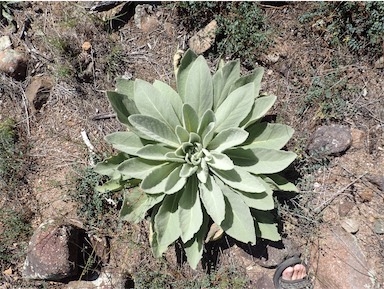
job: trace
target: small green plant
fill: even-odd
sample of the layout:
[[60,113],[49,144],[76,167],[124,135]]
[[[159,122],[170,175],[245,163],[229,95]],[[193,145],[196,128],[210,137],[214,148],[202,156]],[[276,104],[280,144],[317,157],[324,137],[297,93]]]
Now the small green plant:
[[12,2],[10,1],[3,1],[1,2],[0,3],[0,23],[9,25],[13,27],[16,27],[16,23],[13,17],[12,6]]
[[178,2],[179,13],[181,16],[181,23],[188,29],[194,30],[196,27],[201,28],[214,18],[218,24],[216,44],[212,51],[227,58],[232,59],[240,58],[248,66],[254,68],[255,61],[269,46],[273,42],[270,36],[270,31],[266,23],[264,12],[259,7],[257,3],[253,2],[219,2],[207,1],[205,2],[193,1]]
[[361,54],[376,55],[383,55],[384,33],[384,3],[379,1],[357,2],[347,2],[331,2],[321,3],[311,12],[303,15],[298,19],[303,23],[315,21],[314,26],[318,28],[325,33],[325,37],[331,45],[335,46],[345,44],[353,52]]
[[19,259],[22,254],[20,250],[15,253],[14,243],[22,241],[27,239],[32,231],[31,225],[30,225],[28,220],[25,220],[23,214],[19,211],[14,210],[10,208],[0,208],[0,217],[2,226],[0,227],[1,231],[2,240],[0,243],[0,264],[3,270],[6,263],[8,265],[16,263]]
[[95,171],[111,178],[104,186],[98,187],[99,191],[122,189],[130,179],[138,179],[141,186],[129,191],[125,191],[123,205],[120,212],[121,219],[138,223],[149,213],[151,222],[150,233],[152,250],[155,256],[160,257],[172,243],[180,238],[190,266],[195,269],[202,256],[205,242],[212,223],[227,234],[241,242],[255,244],[258,237],[277,241],[280,237],[274,218],[270,211],[274,209],[273,190],[296,190],[295,186],[277,174],[291,164],[297,154],[281,150],[292,136],[294,130],[286,125],[261,122],[263,117],[276,101],[276,96],[259,93],[264,68],[257,68],[250,75],[240,76],[240,61],[221,62],[213,77],[205,59],[188,50],[182,59],[177,72],[177,92],[164,82],[156,81],[152,84],[142,80],[131,81],[119,79],[116,85],[116,91],[108,91],[107,94],[120,122],[128,127],[129,131],[111,133],[105,138],[120,153],[96,165]]
[[109,226],[112,218],[108,218],[108,213],[115,207],[116,207],[119,200],[114,198],[114,194],[110,191],[99,192],[95,191],[95,186],[103,182],[103,177],[99,174],[98,174],[90,167],[81,168],[75,167],[75,176],[73,177],[75,185],[75,190],[69,193],[71,197],[78,205],[78,214],[84,221],[87,226],[96,226],[100,228],[105,228]]
[[348,78],[340,72],[336,71],[327,74],[313,77],[312,84],[309,88],[303,101],[303,104],[298,112],[299,115],[302,115],[308,111],[313,109],[313,113],[314,119],[318,119],[322,121],[334,120],[339,121],[345,119],[346,115],[352,116],[356,111],[352,104],[349,100],[354,93],[355,89],[348,83]]

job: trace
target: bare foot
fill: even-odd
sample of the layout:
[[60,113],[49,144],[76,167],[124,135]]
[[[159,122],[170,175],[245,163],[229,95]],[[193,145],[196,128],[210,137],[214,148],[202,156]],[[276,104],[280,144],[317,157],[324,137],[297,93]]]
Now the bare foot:
[[282,279],[287,280],[299,280],[304,278],[305,276],[306,278],[306,268],[304,265],[300,264],[296,264],[296,265],[292,267],[288,267],[283,271],[282,275]]

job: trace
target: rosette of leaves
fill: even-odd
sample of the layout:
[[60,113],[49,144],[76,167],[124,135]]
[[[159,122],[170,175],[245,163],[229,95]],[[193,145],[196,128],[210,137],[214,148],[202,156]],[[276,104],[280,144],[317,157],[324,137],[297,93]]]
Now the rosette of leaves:
[[249,75],[240,76],[240,61],[221,62],[216,72],[212,75],[205,59],[188,50],[183,57],[177,72],[177,92],[164,82],[156,81],[152,84],[138,79],[134,81],[121,79],[117,81],[116,90],[106,92],[119,120],[128,127],[128,131],[111,133],[105,140],[121,153],[95,166],[96,171],[110,177],[110,181],[97,189],[101,190],[120,190],[129,180],[139,180],[139,187],[125,191],[120,215],[123,220],[138,222],[149,215],[151,223],[151,245],[154,255],[160,257],[174,241],[180,239],[191,267],[195,269],[202,256],[208,232],[212,225],[221,228],[225,233],[241,242],[255,244],[257,237],[278,241],[280,237],[271,211],[274,207],[273,190],[296,191],[295,186],[277,174],[286,168],[296,157],[295,153],[281,150],[293,134],[293,129],[286,125],[267,123],[260,121],[277,99],[274,95],[259,95],[263,68],[258,68]]

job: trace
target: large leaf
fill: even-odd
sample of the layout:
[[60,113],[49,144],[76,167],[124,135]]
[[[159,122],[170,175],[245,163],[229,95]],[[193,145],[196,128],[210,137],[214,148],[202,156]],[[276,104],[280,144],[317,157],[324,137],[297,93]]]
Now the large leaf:
[[281,237],[278,231],[278,228],[275,220],[276,218],[275,214],[271,211],[263,211],[252,209],[251,212],[255,219],[256,231],[256,235],[261,238],[266,239],[273,241],[280,241]]
[[147,175],[160,166],[164,166],[164,163],[160,161],[147,160],[138,158],[131,158],[121,163],[119,167],[117,168],[120,173],[130,177],[131,178],[144,179]]
[[180,165],[172,171],[169,175],[166,180],[164,192],[166,194],[171,194],[175,193],[180,190],[185,186],[187,179],[187,178],[180,177],[180,173],[182,166]]
[[215,116],[214,112],[211,110],[207,110],[202,117],[199,124],[197,132],[202,138],[204,137],[204,133],[207,129],[209,124],[214,123],[216,119]]
[[226,207],[226,213],[225,218],[221,224],[221,228],[230,236],[242,242],[246,243],[250,242],[252,244],[256,244],[256,236],[253,217],[252,216],[249,208],[243,201],[241,197],[226,186],[224,186],[221,188],[225,197]]
[[197,132],[199,123],[199,119],[197,114],[193,107],[188,104],[184,104],[183,107],[182,117],[183,121],[183,125],[185,129],[189,132]]
[[170,164],[165,164],[161,166],[159,166],[152,170],[143,180],[141,184],[141,189],[145,191],[146,193],[150,194],[167,193],[166,190],[167,182],[169,178],[174,178],[174,175],[171,175],[172,172],[180,166],[180,164],[176,163],[168,163]]
[[184,165],[183,163],[180,173],[180,177],[184,177],[187,178],[191,176],[197,171],[198,167],[190,164],[186,163]]
[[179,119],[174,110],[168,95],[164,95],[151,84],[145,81],[137,79],[135,82],[135,102],[137,107],[142,115],[147,115],[157,119],[165,123],[172,131],[176,126],[181,124]]
[[190,49],[185,52],[180,62],[180,65],[178,69],[176,79],[177,77],[177,90],[182,100],[185,101],[186,89],[186,83],[192,66],[197,57],[197,55]]
[[277,174],[274,174],[266,176],[261,176],[266,183],[270,184],[273,189],[274,190],[287,191],[294,192],[298,192],[298,190],[296,186],[283,177]]
[[108,158],[103,161],[96,164],[94,168],[94,171],[99,174],[108,176],[112,179],[115,179],[120,178],[121,174],[117,169],[120,164],[124,161],[127,160],[128,156],[123,153],[119,153],[116,155]]
[[199,117],[202,117],[207,110],[212,109],[213,103],[213,90],[212,77],[207,63],[203,56],[199,56],[193,63],[190,71],[186,80],[185,87],[184,103],[189,104],[193,107]]
[[197,266],[202,257],[204,246],[204,240],[208,230],[208,224],[209,218],[208,218],[205,213],[203,219],[203,223],[201,226],[199,231],[195,234],[193,238],[183,245],[187,258],[187,260],[192,269],[196,269]]
[[234,165],[231,159],[226,155],[215,151],[211,151],[210,153],[211,157],[211,160],[207,161],[208,165],[211,167],[222,170],[232,170],[234,167]]
[[131,190],[124,192],[124,200],[122,206],[120,210],[120,218],[125,221],[136,223],[140,222],[145,216],[147,211],[157,204],[161,202],[164,198],[165,194],[153,195],[147,195],[137,187],[136,187]]
[[128,99],[134,100],[134,83],[136,83],[132,80],[128,80],[123,78],[117,78],[116,81],[116,92],[120,93],[121,94],[126,95]]
[[166,195],[154,219],[154,228],[157,235],[157,240],[160,246],[168,246],[178,239],[180,237],[181,233],[179,218],[178,205],[180,197],[180,194],[175,194],[171,195]]
[[182,106],[183,104],[180,96],[172,87],[165,83],[160,81],[155,80],[153,84],[153,86],[161,92],[163,96],[167,97],[169,100],[171,104],[171,106],[178,118],[180,123],[182,123],[182,118],[181,120],[182,112]]
[[112,106],[112,107],[116,113],[118,120],[122,123],[130,127],[130,122],[129,124],[128,118],[130,114],[127,109],[123,101],[127,96],[117,92],[113,91],[107,91],[107,96]]
[[214,102],[213,106],[215,112],[217,108],[218,108],[229,94],[229,90],[231,86],[240,76],[240,63],[240,60],[230,61],[221,68],[219,68],[213,76],[212,81],[213,79]]
[[248,136],[248,132],[240,128],[227,128],[216,135],[209,144],[208,143],[207,149],[212,150],[214,150],[218,152],[221,152],[227,149],[241,144],[246,140]]
[[174,131],[173,131],[165,124],[159,120],[155,118],[149,116],[141,115],[130,115],[129,120],[134,127],[141,132],[152,139],[162,143],[167,144],[173,147],[177,148],[179,145],[178,139]]
[[147,141],[143,140],[134,133],[132,132],[117,132],[107,135],[105,138],[108,143],[112,144],[113,147],[118,150],[131,155],[136,155],[136,152],[143,147],[147,143],[149,143]]
[[216,169],[211,166],[211,171],[217,176],[226,184],[235,189],[247,192],[254,193],[260,193],[265,191],[266,189],[263,184],[265,182],[261,182],[259,177],[255,176],[251,174],[239,167],[234,166],[236,167],[231,170],[225,170],[227,171]]
[[251,111],[248,115],[242,122],[240,125],[241,127],[246,128],[260,119],[266,114],[276,101],[277,97],[273,95],[268,95],[270,96],[263,96],[256,99]]
[[261,148],[274,149],[278,150],[284,147],[289,140],[292,136],[294,132],[292,128],[286,125],[280,124],[261,123],[257,123],[248,128],[249,134],[248,139],[244,143],[243,148],[251,148],[249,149],[257,148]]
[[240,87],[241,87],[250,83],[253,83],[254,87],[254,98],[258,97],[261,85],[261,80],[264,73],[264,68],[262,67],[257,67],[251,74],[244,76],[243,76],[236,80],[236,81],[231,87],[229,91],[232,92]]
[[231,93],[223,102],[217,110],[215,114],[216,116],[216,123],[217,125],[215,129],[216,132],[219,132],[225,129],[234,127],[238,127],[241,122],[248,114],[252,108],[254,100],[254,84],[250,83],[239,88]]
[[224,198],[222,192],[220,188],[213,178],[213,177],[209,176],[206,183],[200,183],[199,185],[200,193],[200,197],[207,212],[215,223],[220,224],[224,220],[225,214],[225,205]]
[[270,149],[261,148],[251,149],[236,148],[236,149],[227,150],[226,153],[232,160],[236,166],[238,166],[251,173],[256,174],[271,174],[275,173],[280,172],[289,166],[293,161],[296,157],[296,154],[292,152]]
[[135,154],[141,158],[151,160],[167,161],[167,159],[166,154],[174,151],[174,149],[173,149],[159,145],[152,144],[148,144],[142,148],[137,151]]
[[253,208],[260,210],[270,210],[274,209],[274,205],[273,192],[270,190],[266,190],[266,192],[256,194],[252,193],[243,192],[239,192],[238,191],[239,195],[247,206]]
[[196,232],[198,232],[203,222],[203,216],[198,189],[197,181],[196,177],[190,177],[185,187],[181,192],[181,197],[179,203],[179,213],[181,233],[181,238],[184,243],[188,241],[193,237]]

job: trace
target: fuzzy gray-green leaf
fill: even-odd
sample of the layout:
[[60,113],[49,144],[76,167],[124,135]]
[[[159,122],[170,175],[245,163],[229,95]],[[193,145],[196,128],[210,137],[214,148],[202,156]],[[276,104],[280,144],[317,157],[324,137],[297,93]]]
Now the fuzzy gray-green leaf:
[[249,208],[238,194],[234,192],[227,186],[222,187],[222,191],[225,197],[226,205],[227,206],[225,218],[221,224],[221,228],[229,235],[234,238],[242,242],[246,243],[250,242],[252,244],[256,244],[256,236],[253,218]]
[[199,123],[199,119],[197,114],[193,107],[188,104],[184,104],[183,107],[182,113],[183,125],[185,129],[189,132],[195,132],[196,134],[198,127]]
[[175,150],[173,149],[159,145],[153,144],[148,144],[136,152],[136,155],[141,158],[151,160],[167,161],[166,154]]
[[254,174],[271,174],[275,173],[280,172],[289,166],[293,162],[296,157],[296,153],[279,150],[267,149],[263,148],[247,149],[238,148],[236,149],[227,150],[226,153],[233,161],[236,166],[238,166],[247,171]]
[[240,128],[227,128],[216,135],[208,145],[207,148],[209,150],[213,150],[219,152],[221,152],[225,150],[241,144],[246,140],[248,136],[248,132]]
[[138,158],[131,158],[121,163],[118,169],[120,173],[130,177],[131,178],[143,179],[155,169],[160,166],[164,166],[164,163],[160,161],[147,160]]
[[197,181],[196,177],[189,178],[184,190],[182,191],[182,195],[179,202],[179,213],[181,233],[181,240],[185,243],[193,237],[196,232],[198,232],[203,222],[203,214],[200,201],[198,190]]
[[158,203],[162,201],[165,195],[164,194],[154,195],[147,195],[137,187],[129,191],[124,192],[124,198],[122,206],[120,210],[120,218],[125,221],[136,223],[142,220],[145,216],[146,212]]
[[182,100],[185,102],[185,98],[187,87],[187,80],[189,76],[189,74],[194,72],[190,71],[192,66],[194,62],[198,56],[191,50],[190,49],[186,51],[186,52],[181,59],[179,68],[178,68],[176,80],[177,80],[177,90]]
[[207,182],[199,184],[200,193],[200,197],[208,214],[209,214],[215,223],[220,224],[224,220],[225,214],[225,204],[223,195],[221,189],[211,176],[208,176]]
[[160,246],[169,246],[180,237],[181,233],[179,218],[178,205],[180,197],[180,194],[175,194],[171,195],[166,195],[154,219],[154,228],[157,235],[157,240]]
[[182,106],[183,104],[180,96],[172,87],[165,83],[161,81],[155,80],[153,84],[153,86],[161,92],[163,96],[164,96],[168,98],[171,104],[173,110],[177,116],[179,120],[180,123],[182,123]]
[[231,93],[218,108],[215,113],[216,117],[216,125],[215,131],[218,132],[228,128],[238,127],[242,121],[248,114],[252,108],[254,100],[254,84],[250,83],[239,88]]
[[265,191],[266,189],[263,184],[260,180],[260,178],[256,176],[251,174],[239,167],[234,166],[236,167],[231,170],[226,171],[217,169],[211,167],[211,171],[217,176],[226,184],[232,188],[247,192],[254,193],[260,193]]
[[246,128],[260,119],[266,114],[276,101],[277,97],[273,95],[269,95],[267,96],[263,96],[256,99],[251,111],[247,116],[242,122],[240,125],[241,127]]
[[231,61],[227,63],[214,74],[213,79],[214,98],[214,102],[213,106],[215,112],[217,108],[218,108],[229,94],[229,90],[231,86],[240,76],[240,63],[239,59],[234,61]]
[[118,150],[126,153],[132,155],[136,155],[136,152],[143,147],[146,143],[146,142],[142,140],[142,139],[132,132],[117,132],[107,135],[105,138],[108,143],[112,144],[113,147]]
[[274,149],[278,150],[284,147],[289,140],[292,136],[294,132],[292,128],[286,125],[280,124],[272,124],[263,122],[255,124],[248,128],[249,134],[248,138],[244,143],[243,148],[251,148],[249,149],[257,148],[261,148]]
[[195,234],[193,238],[186,243],[184,245],[185,252],[187,257],[187,260],[192,269],[196,269],[197,266],[202,257],[204,247],[204,243],[205,237],[208,231],[208,224],[209,218],[204,213],[203,219],[203,223],[201,226],[199,231]]
[[208,110],[212,108],[213,102],[213,90],[212,77],[208,66],[203,56],[199,56],[193,63],[190,71],[186,80],[185,87],[185,92],[184,103],[189,104],[193,107],[199,117],[202,117],[204,113]]
[[294,192],[298,192],[298,190],[296,186],[283,177],[277,174],[274,174],[266,176],[261,176],[264,180],[266,182],[271,185],[274,190],[287,191]]
[[157,167],[148,174],[143,180],[141,184],[141,189],[150,194],[164,193],[165,191],[166,184],[169,176],[180,164],[174,163],[168,163],[170,164],[165,164]]
[[169,128],[173,130],[176,126],[181,124],[179,119],[175,112],[168,96],[169,95],[164,95],[151,84],[145,81],[137,79],[135,82],[135,102],[137,107],[142,115],[147,115],[157,119],[161,121],[166,124]]
[[179,144],[178,139],[174,132],[165,124],[159,120],[155,118],[149,116],[141,115],[130,115],[129,120],[134,127],[142,133],[154,140],[158,141],[176,148],[180,145]]

